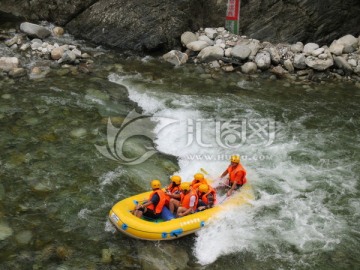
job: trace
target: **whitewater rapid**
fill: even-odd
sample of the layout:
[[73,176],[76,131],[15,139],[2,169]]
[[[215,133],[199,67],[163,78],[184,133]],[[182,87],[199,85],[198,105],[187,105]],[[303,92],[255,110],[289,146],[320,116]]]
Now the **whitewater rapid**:
[[[200,264],[205,265],[212,263],[224,255],[249,253],[264,261],[273,256],[294,265],[306,265],[313,255],[314,250],[328,251],[341,242],[342,231],[347,223],[331,209],[332,205],[327,203],[335,192],[339,177],[346,177],[342,187],[342,192],[347,193],[357,184],[351,172],[345,175],[341,163],[330,167],[327,150],[320,147],[326,143],[327,138],[318,134],[316,130],[306,127],[308,121],[313,117],[313,113],[301,112],[294,117],[290,106],[276,115],[271,110],[279,105],[274,101],[263,101],[251,97],[247,99],[235,94],[209,93],[205,90],[197,94],[198,89],[194,89],[193,93],[186,92],[179,86],[167,84],[160,80],[148,80],[139,74],[129,75],[110,74],[109,80],[124,86],[128,89],[129,97],[141,107],[144,115],[152,115],[162,129],[155,128],[156,139],[154,141],[157,151],[177,156],[180,169],[178,173],[184,181],[191,181],[193,175],[203,168],[210,174],[206,177],[217,179],[229,164],[228,157],[232,154],[241,154],[242,163],[247,170],[249,182],[253,185],[256,197],[251,206],[230,210],[221,214],[221,222],[212,222],[197,233],[193,252]],[[168,126],[160,125],[161,119],[172,119],[176,122]],[[247,129],[246,135],[237,131]]]

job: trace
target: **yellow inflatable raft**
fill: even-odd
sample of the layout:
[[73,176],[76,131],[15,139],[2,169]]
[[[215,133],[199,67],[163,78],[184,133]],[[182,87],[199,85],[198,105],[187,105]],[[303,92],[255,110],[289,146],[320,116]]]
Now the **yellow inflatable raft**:
[[137,204],[147,200],[151,191],[139,194],[125,199],[115,204],[110,211],[109,218],[112,224],[121,232],[132,237],[145,240],[169,240],[187,235],[193,233],[206,225],[207,220],[212,217],[217,213],[228,207],[245,204],[254,199],[253,190],[249,184],[245,184],[239,192],[234,193],[231,197],[227,198],[224,202],[212,208],[182,217],[173,219],[166,221],[151,221],[139,218],[138,218],[131,213]]

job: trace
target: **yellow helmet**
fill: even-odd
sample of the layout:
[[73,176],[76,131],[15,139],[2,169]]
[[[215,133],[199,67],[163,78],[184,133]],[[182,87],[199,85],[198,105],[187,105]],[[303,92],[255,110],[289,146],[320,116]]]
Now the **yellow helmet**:
[[230,161],[236,163],[240,163],[240,156],[238,155],[232,155]]
[[204,175],[200,173],[198,173],[194,175],[194,179],[198,181],[202,181],[204,179]]
[[189,191],[191,186],[190,187],[190,183],[188,182],[185,182],[181,183],[180,187],[182,190],[186,190]]
[[204,184],[201,184],[198,189],[199,191],[199,192],[203,193],[207,193],[209,189],[208,185]]
[[161,188],[161,182],[159,180],[155,179],[156,180],[152,180],[151,183],[151,188],[153,189],[157,189]]
[[170,178],[172,182],[173,182],[177,185],[179,185],[181,182],[181,177],[177,175],[172,175],[174,176],[170,176],[172,177]]

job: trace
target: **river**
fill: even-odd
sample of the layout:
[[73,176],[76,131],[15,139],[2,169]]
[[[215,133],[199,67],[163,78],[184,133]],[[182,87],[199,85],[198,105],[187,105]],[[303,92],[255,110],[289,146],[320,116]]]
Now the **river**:
[[[359,144],[360,89],[348,82],[328,82],[321,84],[270,79],[266,76],[245,77],[236,73],[207,72],[199,66],[191,65],[175,68],[152,57],[123,57],[111,51],[106,51],[95,59],[96,67],[91,75],[73,72],[60,74],[53,70],[44,78],[29,80],[3,79],[0,83],[0,269],[269,269],[357,269],[360,264],[360,257]],[[149,189],[149,180],[157,178],[166,186],[170,175],[177,173],[186,181],[203,168],[215,180],[225,169],[231,154],[240,154],[256,196],[251,206],[238,208],[222,213],[220,222],[214,221],[194,235],[168,242],[145,242],[114,233],[107,219],[108,212],[113,204],[123,198]]]

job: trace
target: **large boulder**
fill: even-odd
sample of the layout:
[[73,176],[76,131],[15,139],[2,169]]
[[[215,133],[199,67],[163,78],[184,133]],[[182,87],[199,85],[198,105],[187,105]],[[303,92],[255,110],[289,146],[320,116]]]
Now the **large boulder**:
[[334,39],[338,39],[340,36],[351,33],[357,37],[360,33],[360,1],[354,0],[345,1],[341,0],[334,0],[330,2],[326,0],[282,1],[273,1],[250,0],[241,2],[241,13],[240,32],[245,35],[262,40],[268,40],[272,42],[287,42],[294,43],[298,41],[306,42],[315,42],[319,44],[330,44]]
[[30,37],[43,39],[51,35],[51,31],[44,27],[39,25],[27,22],[25,22],[20,25],[20,30],[25,33]]

